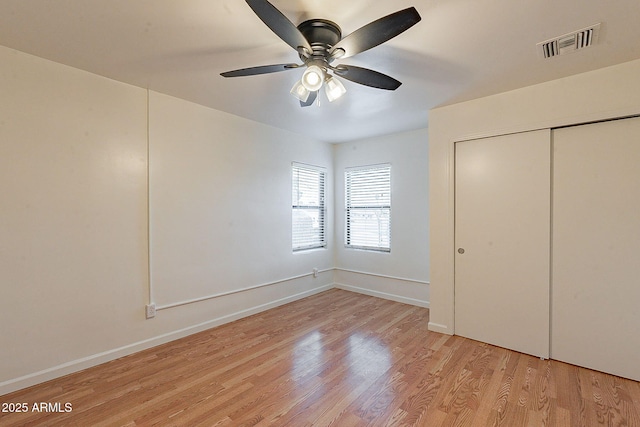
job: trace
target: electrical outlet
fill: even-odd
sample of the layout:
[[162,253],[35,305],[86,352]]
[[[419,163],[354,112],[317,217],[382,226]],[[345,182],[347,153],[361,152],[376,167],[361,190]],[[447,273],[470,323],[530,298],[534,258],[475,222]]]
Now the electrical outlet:
[[318,274],[318,268],[313,268],[313,277],[316,278],[317,278]]
[[150,303],[152,304],[147,304],[145,307],[146,318],[149,319],[154,318],[156,314],[156,307],[155,303]]

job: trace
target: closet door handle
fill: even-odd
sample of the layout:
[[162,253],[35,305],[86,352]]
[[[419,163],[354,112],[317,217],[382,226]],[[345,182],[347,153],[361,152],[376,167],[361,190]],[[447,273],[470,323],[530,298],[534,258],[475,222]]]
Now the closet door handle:
[[465,253],[465,249],[463,248],[458,248],[457,252],[460,254],[464,254]]

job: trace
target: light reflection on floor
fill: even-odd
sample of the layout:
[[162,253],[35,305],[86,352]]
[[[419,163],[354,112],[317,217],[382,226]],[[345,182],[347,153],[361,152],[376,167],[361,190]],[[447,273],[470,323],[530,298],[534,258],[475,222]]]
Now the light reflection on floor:
[[313,331],[295,343],[293,354],[293,366],[292,373],[295,378],[305,377],[309,375],[318,375],[323,368],[323,362],[325,361],[324,352],[323,334],[318,331]]
[[391,355],[387,346],[376,337],[366,336],[359,334],[350,335],[348,340],[349,350],[348,354],[349,368],[351,375],[356,376],[362,376],[366,377],[370,375],[378,377],[390,369],[391,365]]
[[[311,376],[329,376],[333,370],[341,371],[344,376],[343,380],[353,384],[358,383],[369,377],[378,378],[392,367],[392,355],[386,344],[378,338],[356,333],[352,334],[343,342],[325,342],[331,340],[319,331],[312,331],[294,344],[292,363],[292,379],[297,382],[304,382]],[[335,354],[344,354],[340,364],[330,367],[326,364],[330,358],[335,358]]]

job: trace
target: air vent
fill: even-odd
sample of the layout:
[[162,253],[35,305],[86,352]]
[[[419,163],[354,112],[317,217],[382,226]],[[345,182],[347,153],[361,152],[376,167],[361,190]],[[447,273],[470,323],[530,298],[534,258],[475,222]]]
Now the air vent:
[[601,23],[599,23],[587,28],[586,28],[545,41],[537,44],[539,55],[544,58],[549,58],[573,52],[592,45],[597,42]]

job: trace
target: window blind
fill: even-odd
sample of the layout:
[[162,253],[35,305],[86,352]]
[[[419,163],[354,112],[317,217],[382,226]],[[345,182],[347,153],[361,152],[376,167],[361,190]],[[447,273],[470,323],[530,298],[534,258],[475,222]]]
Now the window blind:
[[325,181],[326,173],[323,168],[295,163],[292,166],[292,249],[296,251],[324,247],[326,246],[325,229]]
[[351,248],[383,251],[390,252],[391,224],[391,168],[388,164],[345,169],[345,196],[346,218],[345,246]]

